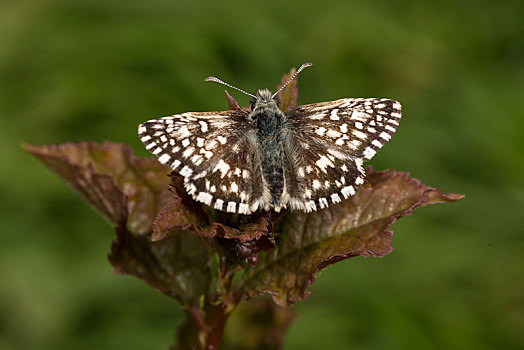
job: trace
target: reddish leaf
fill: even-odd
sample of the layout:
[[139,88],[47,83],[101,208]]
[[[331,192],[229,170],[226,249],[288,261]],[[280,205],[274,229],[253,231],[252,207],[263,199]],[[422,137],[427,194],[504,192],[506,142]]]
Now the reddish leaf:
[[[137,276],[156,288],[169,295],[178,299],[184,306],[197,304],[200,296],[206,294],[211,280],[211,274],[207,265],[210,253],[207,241],[191,233],[178,230],[173,232],[160,242],[150,242],[153,221],[161,207],[173,200],[173,195],[168,191],[169,183],[168,170],[154,159],[141,159],[134,156],[129,147],[110,143],[98,144],[83,142],[84,143],[46,146],[31,146],[23,145],[25,149],[40,159],[109,220],[115,227],[117,239],[113,244],[109,260],[117,272]],[[174,204],[161,211],[161,216],[178,215],[181,221],[187,223],[194,219],[191,213],[172,210]],[[171,229],[184,228],[180,225]]]
[[167,236],[171,231],[182,230],[190,230],[194,232],[200,232],[200,228],[209,225],[209,219],[207,215],[202,209],[202,205],[191,198],[183,188],[183,177],[173,172],[170,174],[171,180],[170,188],[173,200],[170,204],[166,206],[160,211],[153,224],[153,232],[152,239],[156,241],[160,240]]
[[133,155],[131,149],[127,146],[107,142],[101,145],[89,142],[37,146],[23,145],[26,150],[37,157],[43,162],[77,192],[92,206],[110,221],[113,225],[117,225],[128,210],[127,227],[129,231],[138,234],[145,234],[151,232],[152,223],[160,208],[166,205],[170,200],[168,189],[169,180],[167,176],[168,170],[155,160],[138,158]]
[[275,231],[278,235],[277,247],[269,252],[261,255],[260,263],[254,267],[248,268],[244,277],[244,285],[246,292],[250,295],[269,293],[277,304],[287,306],[308,297],[307,286],[315,280],[315,274],[321,269],[340,260],[356,256],[371,256],[383,257],[392,250],[390,246],[392,234],[388,229],[398,218],[408,215],[417,207],[431,204],[458,200],[464,196],[457,194],[442,194],[439,190],[427,186],[412,178],[406,173],[392,171],[374,172],[368,168],[368,179],[371,186],[363,189],[350,199],[320,211],[308,214],[296,212],[290,212],[276,223]]
[[211,208],[192,199],[183,188],[182,183],[183,181],[180,175],[173,173],[171,175],[172,180],[171,187],[175,201],[162,210],[155,221],[153,239],[158,240],[163,238],[171,231],[177,229],[183,229],[190,230],[201,236],[208,238],[221,237],[219,238],[234,239],[243,242],[260,239],[264,235],[272,232],[272,224],[269,213],[260,213],[248,216],[244,215],[234,215],[214,210]]
[[228,106],[229,110],[240,110],[242,109],[239,105],[237,101],[229,94],[227,90],[225,90],[226,97],[228,102]]
[[[278,97],[280,110],[285,112],[291,108],[295,107],[297,104],[298,93],[297,84],[297,78],[296,78],[286,86],[283,90],[279,92]],[[282,76],[281,83],[277,87],[277,91],[295,74],[296,70],[295,68],[292,68],[289,73]]]
[[[72,144],[41,146],[24,145],[22,145],[24,149],[37,157],[56,173],[74,190],[84,198],[87,202],[104,216],[109,221],[114,225],[116,225],[127,217],[126,204],[125,196],[111,175],[96,171],[93,165],[87,161],[88,157],[82,155],[76,145]],[[89,147],[87,143],[77,145],[85,149]]]
[[[230,221],[224,219],[224,215],[220,221],[217,216],[214,218],[219,220],[215,222],[202,230],[195,232],[206,237],[212,238],[217,236],[221,238],[236,239],[243,243],[246,242],[259,239],[264,235],[272,232],[272,225],[269,213],[258,213],[250,216],[243,216],[239,218],[236,224],[234,224]],[[234,227],[227,226],[229,225]]]

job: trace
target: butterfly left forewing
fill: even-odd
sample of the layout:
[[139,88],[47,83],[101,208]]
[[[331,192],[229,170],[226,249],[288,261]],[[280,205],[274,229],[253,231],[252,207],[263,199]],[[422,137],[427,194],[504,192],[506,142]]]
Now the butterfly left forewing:
[[199,173],[218,161],[234,146],[239,136],[249,128],[245,120],[246,111],[225,111],[223,112],[205,112],[197,113],[191,112],[150,120],[139,125],[138,132],[140,138],[150,152],[163,164],[170,167],[184,176],[191,176]]
[[247,214],[266,204],[261,199],[264,195],[259,164],[256,163],[256,147],[251,128],[246,121],[247,112],[239,110],[234,111],[216,112],[186,113],[150,120],[140,125],[138,129],[139,136],[146,147],[162,164],[170,167],[184,177],[184,185],[187,192],[196,200],[217,209],[233,213]]

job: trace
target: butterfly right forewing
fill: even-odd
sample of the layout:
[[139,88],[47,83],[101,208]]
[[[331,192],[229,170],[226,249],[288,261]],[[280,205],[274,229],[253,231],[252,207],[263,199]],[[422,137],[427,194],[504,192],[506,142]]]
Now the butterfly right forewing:
[[391,139],[397,128],[401,117],[401,105],[396,101],[383,98],[349,98],[300,106],[288,112],[288,118],[303,134],[315,139],[328,143],[330,147],[347,153],[353,157],[360,158],[365,161],[371,159],[380,148]]
[[[305,211],[320,209],[353,195],[358,187],[364,183],[364,175],[363,162],[372,158],[376,152],[389,140],[395,131],[401,116],[399,102],[386,99],[342,99],[334,101],[299,106],[286,113],[291,126],[291,130],[288,143],[292,146],[286,147],[287,153],[292,154],[292,162],[288,162],[286,189],[288,193],[293,193],[289,202],[291,207],[299,208],[301,201]],[[296,173],[300,181],[292,181],[291,173]]]

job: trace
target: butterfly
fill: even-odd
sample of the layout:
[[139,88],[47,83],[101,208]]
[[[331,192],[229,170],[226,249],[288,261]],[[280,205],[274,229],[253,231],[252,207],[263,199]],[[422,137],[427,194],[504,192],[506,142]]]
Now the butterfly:
[[381,147],[390,140],[398,127],[401,116],[401,106],[399,102],[384,98],[348,98],[293,107],[285,112],[278,108],[278,93],[304,69],[313,64],[305,63],[275,94],[266,89],[259,90],[253,95],[213,77],[209,77],[204,80],[218,82],[252,97],[251,112],[240,109],[216,112],[189,112],[146,121],[138,126],[138,134],[145,147],[162,163],[183,176],[185,189],[192,198],[215,209],[231,213],[250,214],[260,210],[280,210],[285,208],[309,212],[325,208],[352,196],[365,181],[364,162],[370,160]]

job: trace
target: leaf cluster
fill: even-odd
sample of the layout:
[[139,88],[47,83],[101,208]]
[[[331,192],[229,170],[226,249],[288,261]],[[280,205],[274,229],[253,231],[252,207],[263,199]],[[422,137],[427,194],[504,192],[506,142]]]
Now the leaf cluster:
[[[416,207],[458,200],[462,195],[452,193],[445,194],[410,177],[408,173],[391,170],[375,172],[371,167],[367,169],[367,184],[351,198],[326,209],[310,213],[284,211],[280,213],[261,212],[248,216],[223,213],[192,200],[183,189],[182,178],[154,160],[136,157],[129,147],[121,144],[83,142],[58,145],[23,146],[60,177],[114,227],[116,238],[112,245],[109,260],[117,273],[136,276],[158,290],[179,301],[187,316],[186,322],[179,328],[177,349],[194,348],[211,348],[220,344],[227,317],[245,296],[253,299],[245,310],[246,320],[253,319],[253,314],[263,314],[267,322],[251,326],[261,330],[256,338],[258,346],[278,347],[283,331],[294,316],[286,307],[309,296],[307,287],[315,281],[317,272],[329,265],[356,256],[382,257],[391,252],[392,231],[388,229],[397,219],[410,214]],[[279,93],[280,106],[285,110],[297,104],[296,80]],[[241,108],[226,91],[230,109]],[[273,301],[255,298],[261,294],[270,294]],[[282,81],[293,74],[293,69]],[[240,344],[247,339],[236,339]]]

